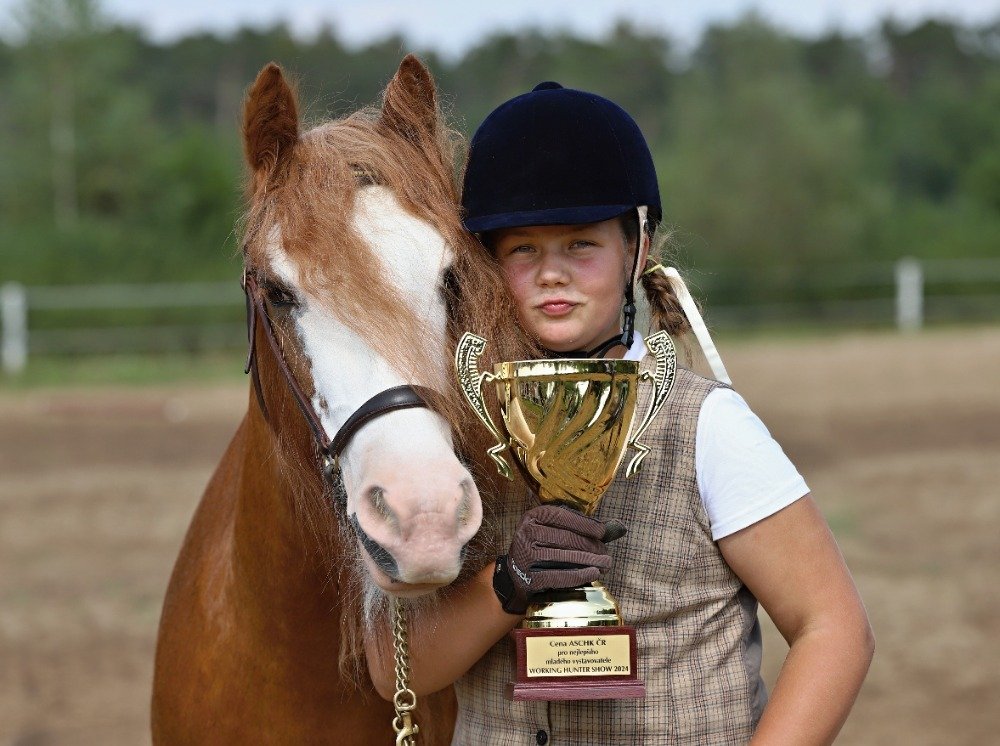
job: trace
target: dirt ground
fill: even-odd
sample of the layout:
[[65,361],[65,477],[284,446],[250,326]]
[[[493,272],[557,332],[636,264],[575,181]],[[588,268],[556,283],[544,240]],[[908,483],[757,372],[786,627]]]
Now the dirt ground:
[[[1000,550],[1000,328],[906,335],[868,334],[806,340],[731,341],[721,347],[735,383],[798,464],[835,531],[868,606],[878,639],[873,668],[839,744],[996,744],[1000,726],[1000,599],[996,582]],[[158,614],[170,570],[197,498],[247,404],[246,383],[10,392],[0,395],[0,744],[23,746],[58,744],[147,744],[148,703]],[[768,628],[765,670],[772,683],[786,649],[779,636]]]

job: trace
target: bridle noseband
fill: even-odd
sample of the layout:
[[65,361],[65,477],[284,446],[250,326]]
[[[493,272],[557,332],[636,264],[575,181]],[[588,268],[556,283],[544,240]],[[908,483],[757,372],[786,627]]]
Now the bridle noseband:
[[244,373],[251,373],[258,402],[265,420],[270,420],[261,385],[255,348],[256,326],[260,323],[278,366],[292,395],[313,435],[319,451],[322,472],[326,480],[332,483],[339,469],[339,458],[355,433],[367,423],[380,416],[397,410],[420,407],[428,408],[433,392],[425,387],[414,385],[401,385],[379,392],[362,404],[345,422],[332,439],[328,438],[319,416],[289,367],[274,333],[274,327],[265,307],[262,290],[253,274],[245,269],[242,284],[246,297],[248,340],[249,348]]

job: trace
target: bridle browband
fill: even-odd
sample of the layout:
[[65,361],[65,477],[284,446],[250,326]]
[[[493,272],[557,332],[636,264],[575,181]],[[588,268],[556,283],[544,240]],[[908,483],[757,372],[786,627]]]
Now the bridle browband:
[[354,434],[367,423],[380,416],[397,410],[420,407],[428,408],[433,393],[427,388],[415,385],[401,385],[379,392],[362,404],[345,422],[332,439],[328,437],[317,413],[289,367],[274,333],[274,327],[265,307],[261,288],[253,274],[245,269],[242,286],[246,296],[248,343],[249,347],[244,373],[251,373],[258,403],[265,420],[270,420],[261,385],[256,356],[256,325],[260,323],[278,366],[297,405],[312,433],[320,454],[322,474],[332,484],[339,467],[339,458]]

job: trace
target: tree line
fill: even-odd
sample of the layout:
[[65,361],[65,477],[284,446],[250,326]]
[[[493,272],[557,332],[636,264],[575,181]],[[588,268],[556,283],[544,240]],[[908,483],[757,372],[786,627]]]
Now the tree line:
[[299,39],[284,26],[241,29],[230,35],[192,34],[168,43],[153,43],[141,29],[110,21],[96,0],[27,0],[15,10],[16,33],[0,45],[0,279],[36,284],[229,278],[237,266],[234,224],[240,214],[242,169],[238,125],[243,92],[264,63],[275,59],[297,78],[308,119],[318,121],[373,102],[407,50],[419,53],[433,71],[453,124],[467,135],[496,104],[547,79],[614,98],[637,118],[649,141],[657,163],[671,248],[679,265],[710,273],[726,269],[722,300],[752,299],[755,267],[779,267],[792,278],[853,262],[889,261],[905,255],[927,258],[995,256],[1000,245],[1000,21],[974,28],[932,18],[907,27],[886,21],[862,35],[831,32],[816,38],[794,36],[751,14],[735,22],[710,26],[693,49],[684,52],[673,38],[622,21],[602,39],[579,38],[567,32],[527,30],[488,35],[456,59],[416,48],[395,35],[359,48],[346,45],[331,26]]

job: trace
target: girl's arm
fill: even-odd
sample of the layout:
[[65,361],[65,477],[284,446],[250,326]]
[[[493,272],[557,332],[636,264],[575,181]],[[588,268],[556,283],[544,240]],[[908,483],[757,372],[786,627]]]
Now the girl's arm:
[[[463,584],[453,587],[434,607],[421,609],[419,621],[408,625],[411,674],[410,687],[418,695],[428,694],[450,685],[472,667],[490,648],[519,623],[522,617],[504,612],[493,589],[492,580],[494,567],[491,563]],[[392,700],[395,689],[394,653],[391,634],[387,624],[378,624],[365,629],[365,648],[369,670],[375,688],[382,698]]]
[[[530,509],[522,515],[515,529],[510,549],[496,564],[485,567],[468,581],[447,591],[435,605],[420,611],[418,619],[409,626],[410,646],[411,688],[418,694],[436,691],[454,682],[520,621],[532,594],[554,588],[569,588],[596,580],[610,566],[611,560],[604,542],[613,540],[622,534],[621,525],[608,525],[562,506],[543,504]],[[365,647],[371,677],[378,693],[389,700],[393,695],[395,678],[393,649],[388,629],[366,630]],[[503,604],[494,589],[494,571],[509,582],[501,584]]]
[[718,541],[719,547],[728,564],[757,598],[791,647],[751,744],[762,746],[766,744],[831,744],[847,718],[870,665],[874,650],[874,639],[867,614],[835,540],[811,496],[806,496],[771,516]]

